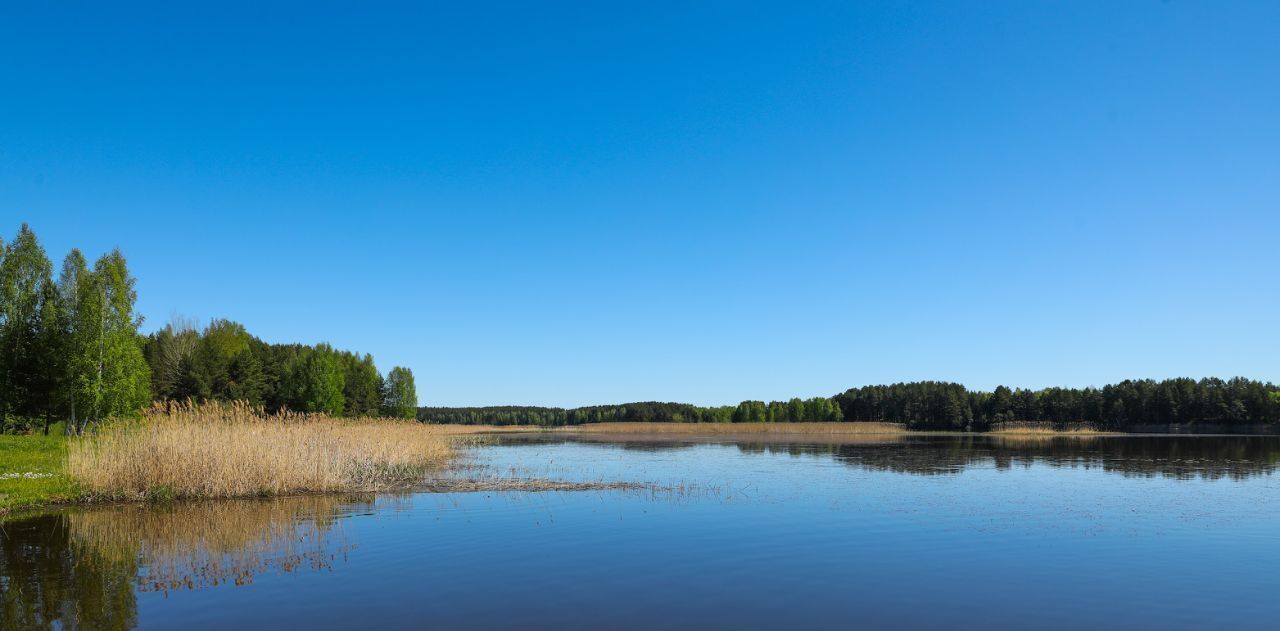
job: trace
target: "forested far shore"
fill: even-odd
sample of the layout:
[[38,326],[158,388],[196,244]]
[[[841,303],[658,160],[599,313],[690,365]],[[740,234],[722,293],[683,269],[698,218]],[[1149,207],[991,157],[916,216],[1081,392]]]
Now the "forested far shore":
[[1182,426],[1201,424],[1229,429],[1246,429],[1265,426],[1280,429],[1280,386],[1239,377],[1225,380],[1219,378],[1150,380],[1128,380],[1098,388],[1048,388],[1037,390],[1000,386],[991,391],[975,391],[956,383],[927,381],[853,388],[834,396],[784,401],[744,401],[736,406],[704,407],[680,403],[645,402],[572,408],[520,406],[476,407],[419,407],[417,419],[430,423],[563,426],[602,422],[743,423],[777,423],[830,421],[862,421],[898,423],[915,430],[985,431],[1015,422],[1065,427],[1083,424],[1102,431],[1127,431],[1173,425]]
[[98,258],[92,267],[78,249],[65,256],[58,276],[32,230],[24,223],[11,243],[0,239],[0,432],[48,431],[50,424],[62,420],[73,434],[104,418],[137,414],[152,401],[244,401],[269,413],[287,410],[345,416],[385,415],[436,423],[557,426],[607,422],[764,423],[867,421],[904,424],[908,429],[982,431],[1010,423],[1035,423],[1062,426],[1084,424],[1103,431],[1129,431],[1136,428],[1202,424],[1227,428],[1280,427],[1280,388],[1271,383],[1243,378],[1128,380],[1098,388],[1046,388],[1038,390],[1000,386],[989,392],[970,390],[958,383],[927,381],[853,388],[833,396],[770,402],[751,400],[728,406],[699,406],[681,403],[646,402],[566,408],[521,406],[475,407],[418,407],[413,375],[407,368],[395,367],[383,376],[370,355],[336,349],[329,345],[274,344],[263,341],[232,320],[216,319],[203,328],[179,318],[152,334],[141,334],[142,318],[133,311],[137,296],[124,254],[117,249]]
[[329,345],[269,344],[248,333],[242,324],[216,318],[201,330],[194,322],[178,319],[148,336],[139,332],[144,319],[133,311],[138,294],[124,255],[117,249],[98,258],[92,267],[77,248],[68,253],[55,280],[53,265],[30,227],[24,223],[10,243],[0,238],[0,432],[45,431],[55,422],[65,421],[68,433],[81,433],[90,425],[108,417],[136,415],[152,401],[242,401],[271,413],[287,410],[343,416],[386,416],[414,418],[418,400],[411,370],[396,366],[384,376],[378,370],[371,355],[339,350]]

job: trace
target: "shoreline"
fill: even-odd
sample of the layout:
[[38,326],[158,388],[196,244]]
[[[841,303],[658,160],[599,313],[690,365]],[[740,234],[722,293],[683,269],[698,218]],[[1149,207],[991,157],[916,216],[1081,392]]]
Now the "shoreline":
[[[620,422],[551,427],[524,425],[505,426],[483,425],[436,425],[455,447],[466,447],[468,442],[488,436],[516,435],[573,437],[601,441],[722,440],[806,441],[827,440],[835,442],[873,444],[913,437],[944,436],[985,436],[993,438],[1077,439],[1092,438],[1245,438],[1249,437],[1280,438],[1277,434],[1252,433],[1241,434],[1173,432],[1119,432],[1077,428],[1014,427],[982,432],[911,430],[897,424],[866,422],[724,424],[720,423],[632,423]],[[63,454],[60,459],[56,453],[44,455],[63,462],[61,471],[27,471],[9,472],[15,478],[34,473],[42,484],[18,495],[24,498],[5,505],[5,493],[0,493],[0,521],[28,513],[67,507],[241,499],[327,495],[336,493],[373,494],[395,492],[546,491],[640,489],[644,484],[602,482],[594,483],[571,483],[557,480],[485,478],[429,478],[354,489],[274,493],[228,497],[188,497],[156,500],[145,497],[112,497],[96,495],[84,489],[67,472],[65,466],[66,443],[54,448]],[[32,435],[0,437],[13,444],[52,438]]]
[[116,498],[85,495],[72,499],[64,499],[0,508],[0,524],[6,521],[34,516],[51,511],[76,508],[105,508],[115,506],[161,507],[174,505],[207,502],[267,501],[279,499],[313,497],[371,497],[383,494],[393,494],[491,492],[564,492],[620,490],[675,493],[679,490],[674,486],[648,482],[608,481],[590,481],[580,482],[539,478],[427,478],[414,482],[375,488],[355,489],[339,491],[305,491],[263,495],[251,495],[235,497],[187,497],[175,499],[153,500],[142,498]]

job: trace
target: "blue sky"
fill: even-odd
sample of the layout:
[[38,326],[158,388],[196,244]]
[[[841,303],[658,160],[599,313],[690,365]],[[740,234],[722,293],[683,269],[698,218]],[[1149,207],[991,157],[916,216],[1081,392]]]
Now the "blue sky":
[[583,404],[669,399],[704,404],[831,394],[851,386],[919,379],[955,380],[973,387],[1098,385],[1128,377],[1238,375],[1280,381],[1280,4],[1272,2],[1015,2],[907,3],[322,3],[7,5],[0,9],[0,232],[8,238],[27,220],[56,260],[77,245],[93,256],[118,245],[131,262],[148,331],[179,315],[233,318],[267,341],[321,342],[373,353],[381,368],[411,366],[425,405]]

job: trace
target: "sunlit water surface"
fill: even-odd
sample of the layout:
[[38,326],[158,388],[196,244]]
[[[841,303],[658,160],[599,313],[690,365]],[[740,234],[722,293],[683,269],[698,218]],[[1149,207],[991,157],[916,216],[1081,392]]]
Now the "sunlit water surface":
[[1143,437],[1020,439],[977,437],[863,437],[836,444],[813,439],[758,443],[504,437],[470,451],[466,475],[654,483],[657,488],[623,491],[426,493],[371,497],[313,497],[68,510],[5,522],[0,533],[0,578],[4,629],[80,626],[88,628],[633,628],[813,627],[999,629],[1051,628],[1274,629],[1280,619],[1280,485],[1273,473],[1280,460],[1280,438]]

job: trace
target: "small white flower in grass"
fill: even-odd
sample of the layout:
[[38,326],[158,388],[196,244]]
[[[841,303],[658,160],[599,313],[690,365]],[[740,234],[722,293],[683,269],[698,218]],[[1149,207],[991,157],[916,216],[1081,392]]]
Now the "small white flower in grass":
[[50,473],[34,472],[15,472],[9,473],[0,474],[0,480],[21,479],[38,479],[51,477],[54,475]]

